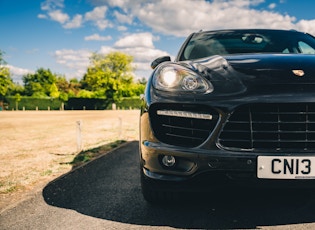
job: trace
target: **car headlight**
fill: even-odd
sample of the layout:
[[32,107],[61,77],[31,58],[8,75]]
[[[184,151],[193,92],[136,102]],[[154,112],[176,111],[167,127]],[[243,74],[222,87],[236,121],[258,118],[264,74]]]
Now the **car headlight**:
[[153,85],[156,89],[166,91],[188,92],[201,93],[207,93],[213,91],[213,87],[211,83],[206,81],[204,78],[200,76],[196,73],[191,70],[179,65],[168,64],[167,66],[162,66],[155,72],[153,81]]

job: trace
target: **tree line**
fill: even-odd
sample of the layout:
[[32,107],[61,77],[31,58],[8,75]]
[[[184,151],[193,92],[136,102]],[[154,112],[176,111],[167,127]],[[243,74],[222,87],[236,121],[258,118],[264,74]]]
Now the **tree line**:
[[75,78],[67,80],[65,76],[56,74],[49,69],[41,68],[37,69],[35,73],[28,73],[22,77],[23,85],[13,82],[10,72],[3,57],[4,52],[0,50],[0,102],[5,101],[5,97],[10,96],[14,96],[18,102],[21,97],[44,98],[57,98],[65,102],[70,98],[95,98],[106,99],[112,102],[118,101],[123,97],[129,97],[138,96],[144,92],[146,81],[145,79],[135,81],[133,73],[134,69],[132,66],[133,58],[132,56],[119,52],[112,52],[106,55],[97,53],[93,53],[90,58],[90,63],[85,74],[81,80]]

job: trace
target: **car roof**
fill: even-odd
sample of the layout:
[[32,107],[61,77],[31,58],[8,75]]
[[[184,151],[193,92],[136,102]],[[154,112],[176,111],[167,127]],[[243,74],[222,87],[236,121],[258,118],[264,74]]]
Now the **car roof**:
[[291,30],[279,29],[271,29],[253,28],[250,28],[246,29],[228,29],[210,30],[201,30],[197,32],[195,32],[195,34],[202,33],[212,33],[229,32],[269,32],[267,31],[274,32],[286,32],[299,33],[303,33],[303,32],[292,29]]

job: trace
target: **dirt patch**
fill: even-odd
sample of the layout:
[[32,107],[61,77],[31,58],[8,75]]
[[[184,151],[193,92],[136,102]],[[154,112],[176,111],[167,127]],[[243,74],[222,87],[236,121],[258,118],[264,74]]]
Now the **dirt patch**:
[[4,111],[0,112],[0,158],[0,211],[9,205],[9,204],[18,200],[25,194],[37,187],[45,185],[46,183],[71,170],[73,165],[69,163],[74,160],[80,152],[108,144],[120,140],[124,140],[129,141],[138,139],[139,110],[119,110],[117,111]]

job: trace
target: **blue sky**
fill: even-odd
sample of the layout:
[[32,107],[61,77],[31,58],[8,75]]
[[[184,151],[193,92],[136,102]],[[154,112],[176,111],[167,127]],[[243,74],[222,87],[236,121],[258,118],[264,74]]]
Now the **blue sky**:
[[48,68],[55,73],[65,75],[67,79],[74,78],[81,79],[84,74],[89,63],[91,52],[107,53],[113,51],[121,51],[133,56],[136,69],[136,78],[148,77],[150,73],[150,63],[154,58],[165,55],[175,56],[185,38],[191,33],[201,29],[208,30],[234,28],[255,28],[294,29],[315,34],[315,1],[309,0],[189,0],[28,0],[0,0],[0,32],[0,50],[5,52],[4,58],[11,71],[14,82],[21,82],[22,76],[27,73],[31,73],[42,67]]

